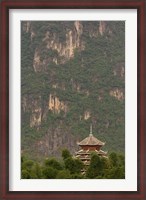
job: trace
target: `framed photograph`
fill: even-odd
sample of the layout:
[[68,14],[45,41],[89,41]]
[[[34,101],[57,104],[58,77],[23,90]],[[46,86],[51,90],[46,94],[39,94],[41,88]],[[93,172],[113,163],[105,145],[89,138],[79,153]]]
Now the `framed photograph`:
[[145,83],[144,79],[145,53],[145,0],[121,1],[90,1],[86,0],[80,1],[44,1],[10,0],[0,2],[1,23],[1,65],[0,69],[1,79],[0,89],[1,95],[1,105],[0,110],[1,114],[0,163],[0,199],[78,199],[139,199],[144,200],[146,196],[145,191],[145,149],[144,137],[145,107]]

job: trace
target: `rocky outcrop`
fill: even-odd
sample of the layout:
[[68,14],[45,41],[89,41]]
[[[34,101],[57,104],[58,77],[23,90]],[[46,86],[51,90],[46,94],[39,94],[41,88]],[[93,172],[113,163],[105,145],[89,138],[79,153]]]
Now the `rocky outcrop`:
[[48,109],[50,110],[54,113],[60,113],[60,111],[64,111],[66,113],[68,111],[68,107],[66,103],[62,101],[59,100],[59,98],[51,94],[50,93],[48,105]]
[[[31,95],[25,95],[27,96],[23,96],[21,101],[22,103],[22,117],[23,119],[23,115],[27,113],[29,114],[29,125],[32,129],[33,127],[37,128],[41,126],[43,120],[45,120],[48,112],[48,108],[46,109],[45,103],[41,96],[40,96],[33,98],[33,96]],[[44,104],[43,106],[41,105]]]
[[33,63],[33,67],[35,72],[40,72],[42,69],[42,64],[44,63],[42,63],[40,58],[39,51],[40,50],[36,49],[34,55]]
[[123,89],[119,89],[117,88],[115,89],[110,91],[109,94],[119,100],[124,100],[124,93]]
[[124,78],[125,76],[125,67],[124,63],[118,63],[114,68],[113,72],[114,76],[119,76],[117,77]]
[[29,33],[30,32],[31,22],[28,21],[24,23],[22,29],[24,32]]
[[[58,34],[54,33],[52,36],[48,30],[45,35],[45,36],[42,40],[43,44],[43,48],[47,51],[53,51],[55,50],[58,54],[58,56],[56,55],[49,57],[48,56],[46,60],[41,60],[42,46],[40,49],[38,48],[35,49],[34,57],[33,62],[34,71],[37,72],[43,71],[46,64],[47,66],[50,62],[54,62],[57,65],[65,63],[65,62],[74,57],[74,53],[75,49],[82,50],[85,48],[82,39],[81,41],[81,36],[83,31],[83,27],[81,23],[77,21],[73,23],[75,24],[74,25],[71,30],[66,31],[65,40],[65,42],[60,42],[59,39]],[[33,37],[35,35],[34,31],[33,33]]]
[[99,32],[102,36],[106,30],[106,22],[102,21],[100,21],[99,24]]
[[84,114],[84,120],[88,120],[91,116],[91,113],[89,111],[85,111]]
[[74,154],[75,150],[78,148],[76,139],[75,138],[70,132],[70,130],[68,130],[64,127],[61,126],[63,125],[58,125],[58,127],[49,127],[48,131],[44,137],[40,140],[39,140],[34,144],[32,148],[34,153],[42,156],[42,157],[46,157],[53,156],[60,157],[61,155],[62,150],[66,148],[70,150],[70,152]]
[[[75,21],[70,29],[66,29],[65,37],[65,41],[60,41],[59,38],[59,33],[54,33],[52,34],[49,30],[44,33],[44,36],[40,42],[40,45],[39,42],[34,50],[33,67],[35,72],[38,72],[46,70],[47,66],[48,65],[52,62],[56,64],[57,65],[62,64],[73,58],[75,50],[77,50],[81,51],[85,49],[85,43],[83,39],[82,40],[82,35],[84,31],[84,28],[81,21]],[[92,30],[88,30],[90,36],[92,37],[96,37],[99,35],[103,36],[106,31],[106,22],[104,21],[100,21],[98,26],[96,27],[90,29]],[[37,38],[37,32],[38,31],[33,28],[33,23],[29,22],[27,22],[23,24],[23,29],[26,33],[30,33],[30,38],[32,42],[34,40],[33,39]],[[42,52],[48,52],[48,56],[44,59],[44,57],[42,60]],[[57,54],[53,55],[49,52],[56,50]],[[49,53],[51,54],[49,57]]]
[[41,125],[42,119],[42,110],[39,106],[39,108],[34,109],[33,108],[32,113],[30,117],[30,127],[39,127]]
[[[31,96],[24,96],[22,99],[22,112],[25,113],[30,113],[30,127],[37,127],[41,126],[42,122],[46,120],[48,113],[49,110],[53,112],[54,114],[58,114],[62,111],[65,113],[67,113],[68,109],[68,106],[66,102],[60,101],[58,97],[52,94],[49,95],[49,100],[45,102],[42,98],[43,97],[39,96],[34,99],[33,100]],[[53,86],[56,87],[56,85]],[[48,103],[48,106],[47,104]]]
[[39,127],[41,125],[42,119],[42,113],[41,100],[41,96],[39,96],[39,98],[32,101],[31,105],[31,109],[30,122],[30,127]]

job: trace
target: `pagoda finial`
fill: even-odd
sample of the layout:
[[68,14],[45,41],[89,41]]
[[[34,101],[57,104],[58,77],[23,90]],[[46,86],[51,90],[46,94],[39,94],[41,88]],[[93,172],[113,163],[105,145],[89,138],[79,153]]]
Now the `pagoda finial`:
[[90,124],[90,136],[94,135],[92,133],[92,124]]

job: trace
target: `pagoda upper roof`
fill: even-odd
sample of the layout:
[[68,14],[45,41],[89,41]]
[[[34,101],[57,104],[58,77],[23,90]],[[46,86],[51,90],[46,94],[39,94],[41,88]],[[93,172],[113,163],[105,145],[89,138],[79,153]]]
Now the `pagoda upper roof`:
[[102,146],[106,143],[102,142],[95,137],[94,138],[93,134],[90,133],[88,137],[86,137],[86,138],[77,144],[80,146],[87,146],[85,145],[95,146],[99,145]]

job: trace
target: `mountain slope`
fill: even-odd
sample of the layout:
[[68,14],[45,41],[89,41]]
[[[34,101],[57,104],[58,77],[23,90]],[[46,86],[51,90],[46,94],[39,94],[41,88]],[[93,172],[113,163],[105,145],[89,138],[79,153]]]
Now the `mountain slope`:
[[74,21],[66,21],[56,22],[50,21],[40,22],[34,21],[28,22],[24,21],[21,25],[21,92],[22,96],[21,100],[22,140],[22,153],[27,154],[31,157],[40,159],[45,156],[59,156],[62,148],[68,148],[72,153],[78,148],[76,142],[86,137],[89,133],[89,127],[92,122],[94,135],[101,140],[106,141],[105,149],[109,151],[120,151],[124,152],[125,134],[124,114],[125,106],[125,97],[124,93],[125,87],[125,25],[123,21]]

